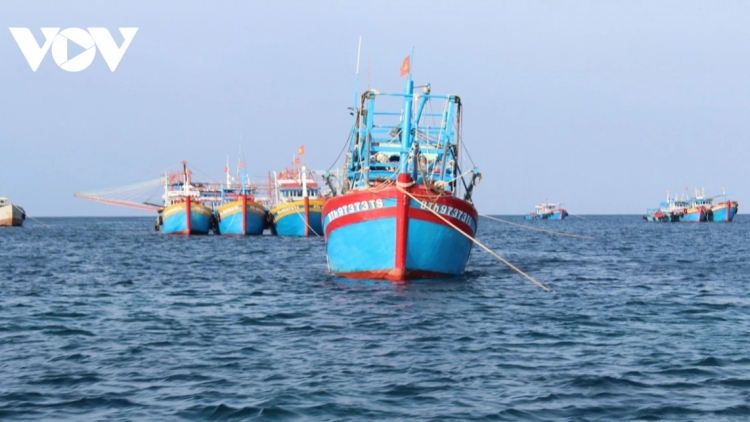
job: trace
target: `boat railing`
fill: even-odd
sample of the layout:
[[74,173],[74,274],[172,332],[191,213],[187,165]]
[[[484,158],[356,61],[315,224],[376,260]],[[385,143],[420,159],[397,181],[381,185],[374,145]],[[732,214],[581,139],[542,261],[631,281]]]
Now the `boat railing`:
[[[399,172],[408,172],[417,183],[428,183],[449,192],[455,190],[456,174],[460,173],[457,163],[458,133],[460,122],[460,99],[454,95],[436,95],[431,93],[429,84],[420,92],[414,92],[413,85],[410,80],[405,93],[381,93],[375,90],[368,90],[362,96],[355,123],[346,173],[353,187],[361,187],[380,182],[395,182]],[[384,101],[388,107],[388,97],[400,99],[401,111],[379,109]],[[425,111],[425,105],[431,100],[441,100],[443,112]],[[397,104],[390,104],[394,109]]]

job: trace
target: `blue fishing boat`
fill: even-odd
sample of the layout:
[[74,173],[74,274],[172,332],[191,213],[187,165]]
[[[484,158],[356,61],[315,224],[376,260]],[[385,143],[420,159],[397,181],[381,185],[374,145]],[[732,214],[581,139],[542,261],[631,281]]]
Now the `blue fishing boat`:
[[[269,212],[270,227],[272,234],[282,236],[321,236],[323,232],[321,217],[325,199],[321,194],[320,187],[312,173],[304,166],[300,167],[294,167],[272,173],[273,197],[274,205]],[[304,147],[300,147],[299,151],[304,152]],[[295,164],[299,164],[299,159],[295,159]]]
[[[700,190],[696,189],[695,194],[690,200],[691,209],[696,209],[701,210],[705,213],[703,221],[718,222],[731,222],[738,211],[738,202],[733,200],[727,199],[725,191],[720,195],[709,197],[705,197],[705,189]],[[713,201],[720,197],[722,198],[716,203]]]
[[722,199],[716,203],[713,201],[720,196],[706,197],[703,190],[700,191],[696,189],[694,196],[690,197],[686,194],[681,198],[675,197],[671,199],[667,191],[667,200],[660,202],[660,208],[648,209],[646,214],[643,218],[648,221],[675,222],[698,222],[717,221],[731,222],[738,210],[738,205],[737,201],[727,199],[725,193],[721,194]]
[[684,212],[680,217],[680,221],[685,222],[703,222],[708,221],[707,212],[710,208],[711,201],[701,197],[699,198],[691,198]]
[[187,169],[186,164],[183,160],[183,171],[166,175],[164,186],[165,191],[163,196],[164,202],[163,208],[159,210],[155,229],[166,234],[183,234],[187,235],[208,234],[214,224],[214,216],[212,207],[206,203],[213,203],[218,201],[215,190],[209,189],[203,184],[191,184],[191,171]]
[[406,57],[402,69],[402,76],[408,75],[404,93],[385,93],[372,89],[365,91],[353,107],[354,120],[347,159],[345,191],[329,199],[323,209],[323,225],[329,269],[335,275],[351,278],[386,279],[396,281],[424,278],[455,276],[464,272],[471,251],[477,228],[478,215],[471,198],[474,187],[482,176],[476,168],[468,170],[459,167],[462,104],[458,95],[439,95],[432,92],[430,84],[415,88],[410,69],[410,56]]
[[689,201],[675,198],[670,198],[668,190],[667,192],[667,197],[666,201],[661,201],[659,208],[649,208],[643,218],[645,221],[660,222],[679,222],[689,206]]
[[524,220],[561,220],[568,216],[568,212],[557,203],[551,203],[545,200],[545,202],[539,205],[535,206],[535,211],[524,216]]
[[244,169],[242,162],[237,168],[241,169],[236,179],[230,176],[228,162],[225,168],[226,178],[226,184],[221,186],[221,203],[216,207],[215,216],[216,222],[215,233],[225,235],[261,235],[267,224],[267,209],[260,201],[256,200],[256,187],[252,184]]
[[731,222],[738,211],[738,201],[725,199],[717,203],[712,205],[709,216],[708,220],[715,222]]

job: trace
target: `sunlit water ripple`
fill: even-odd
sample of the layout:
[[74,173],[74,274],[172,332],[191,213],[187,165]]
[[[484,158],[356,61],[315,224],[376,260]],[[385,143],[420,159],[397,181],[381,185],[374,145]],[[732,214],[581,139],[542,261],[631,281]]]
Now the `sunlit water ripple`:
[[[457,279],[406,284],[344,281],[328,275],[323,240],[270,237],[182,237],[161,235],[152,231],[153,218],[50,218],[18,228],[0,229],[0,419],[35,420],[334,420],[747,420],[750,416],[750,300],[748,295],[750,218],[741,215],[731,224],[664,224],[643,222],[639,216],[594,216],[557,222],[536,222],[535,226],[596,237],[590,240],[548,235],[487,220],[480,221],[479,239],[553,290],[545,293],[479,249],[473,251],[467,274]],[[502,217],[522,224],[518,217]]]

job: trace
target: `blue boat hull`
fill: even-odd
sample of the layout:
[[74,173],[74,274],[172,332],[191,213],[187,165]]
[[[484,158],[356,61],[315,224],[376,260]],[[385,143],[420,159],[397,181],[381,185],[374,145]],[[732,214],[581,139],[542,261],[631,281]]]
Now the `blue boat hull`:
[[[330,271],[336,275],[352,278],[385,279],[399,281],[412,279],[456,276],[464,272],[473,244],[472,240],[476,231],[477,213],[471,203],[452,197],[443,197],[426,207],[412,199],[401,197],[395,188],[388,188],[378,192],[358,191],[330,199],[324,209],[324,227],[326,235],[326,249]],[[434,214],[433,210],[459,228],[452,227]]]
[[706,212],[703,210],[690,210],[684,214],[680,217],[680,221],[685,222],[700,222],[707,221],[706,216]]
[[186,216],[186,207],[185,203],[180,203],[167,206],[162,212],[159,218],[161,219],[160,232],[167,234],[208,234],[211,228],[213,219],[211,209],[198,203],[191,203],[190,222],[190,230],[188,230],[188,222]]
[[303,200],[298,200],[282,204],[275,207],[269,211],[271,222],[271,232],[276,235],[283,236],[323,236],[322,212],[325,201],[321,199],[309,199],[308,210],[306,219],[305,204]]
[[735,205],[731,205],[727,206],[713,207],[711,217],[708,221],[721,222],[731,222],[738,211],[738,207]]
[[217,210],[218,230],[218,234],[227,235],[261,235],[266,225],[266,221],[267,211],[258,203],[248,200],[245,207],[245,220],[243,225],[242,200],[236,200],[223,205]]
[[549,214],[537,214],[523,216],[525,220],[561,220],[568,216],[568,213],[564,211],[559,211]]

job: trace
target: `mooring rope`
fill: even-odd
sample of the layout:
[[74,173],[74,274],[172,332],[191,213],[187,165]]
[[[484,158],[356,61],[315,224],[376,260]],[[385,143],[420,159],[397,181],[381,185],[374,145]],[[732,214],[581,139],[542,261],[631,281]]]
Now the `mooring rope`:
[[561,232],[554,231],[546,229],[531,227],[527,225],[514,223],[509,221],[497,218],[482,214],[481,217],[483,217],[500,222],[524,228],[526,229],[539,231],[557,235],[579,238],[590,240],[592,240],[595,238],[588,236],[578,235]]
[[321,236],[321,234],[317,233],[317,232],[305,219],[302,215],[302,214],[298,212],[298,208],[299,210],[298,206],[297,209],[295,212],[303,222],[309,229],[311,231],[317,236]]
[[521,270],[492,250],[457,227],[443,216],[430,207],[425,205],[423,202],[401,187],[397,185],[397,189],[419,203],[424,208],[430,211],[448,225],[463,235],[483,249],[495,257],[509,267],[526,278],[539,287],[548,292],[549,288]]

